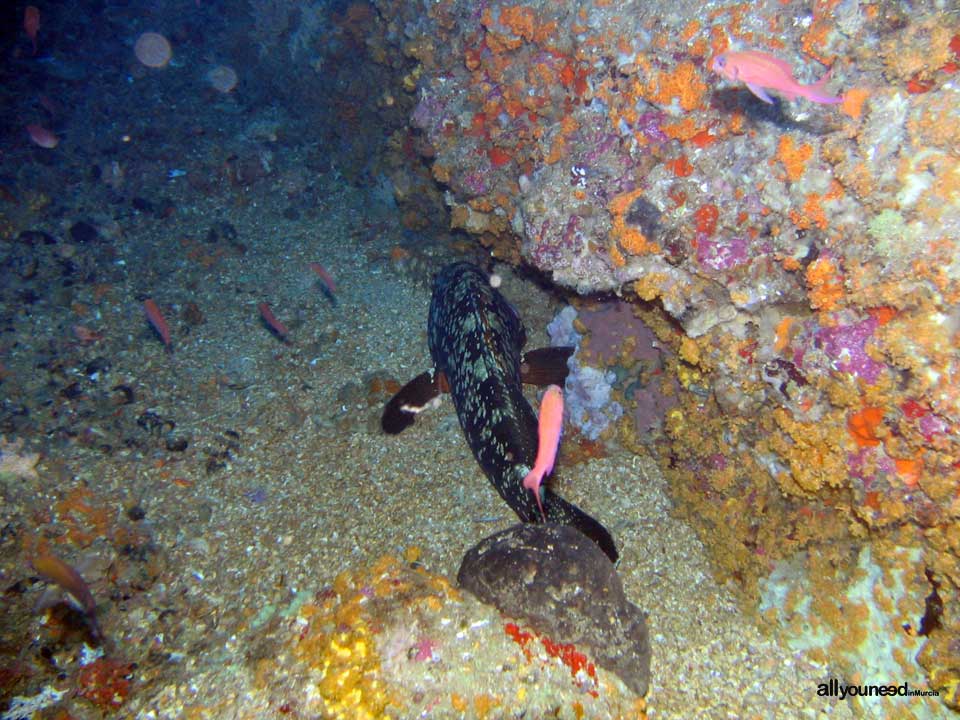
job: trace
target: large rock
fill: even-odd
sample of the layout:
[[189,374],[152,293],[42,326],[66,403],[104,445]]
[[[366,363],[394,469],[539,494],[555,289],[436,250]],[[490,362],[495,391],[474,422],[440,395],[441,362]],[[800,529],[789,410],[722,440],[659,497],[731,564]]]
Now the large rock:
[[494,605],[502,612],[523,622],[556,642],[573,643],[590,654],[597,664],[619,676],[630,689],[640,695],[646,694],[649,684],[651,651],[649,645],[645,614],[625,597],[620,579],[611,563],[593,542],[572,527],[550,524],[519,524],[483,540],[466,553],[458,573],[459,584],[485,602]]

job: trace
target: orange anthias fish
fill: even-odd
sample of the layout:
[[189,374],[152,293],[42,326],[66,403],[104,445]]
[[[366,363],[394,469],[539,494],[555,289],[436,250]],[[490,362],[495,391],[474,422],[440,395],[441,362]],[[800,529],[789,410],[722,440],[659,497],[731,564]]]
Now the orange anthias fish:
[[59,558],[49,553],[42,553],[31,560],[31,565],[43,578],[58,585],[70,598],[75,605],[85,616],[93,638],[96,642],[102,644],[105,639],[97,620],[96,613],[96,603],[87,583],[76,569],[69,565]]
[[172,350],[172,345],[170,329],[159,307],[152,298],[148,298],[143,305],[147,319],[162,339],[163,343],[168,351]]
[[743,82],[754,95],[766,103],[773,103],[766,90],[774,90],[791,101],[800,95],[813,102],[825,104],[837,104],[842,102],[844,98],[826,94],[823,90],[830,76],[829,71],[818,81],[810,85],[802,85],[795,80],[790,64],[771,55],[757,51],[730,51],[717,56],[711,64],[711,70],[734,82]]
[[263,320],[268,326],[282,341],[287,342],[287,338],[289,334],[289,330],[274,314],[268,303],[262,302],[258,304],[258,309]]
[[556,385],[550,385],[547,389],[541,402],[539,421],[539,439],[536,457],[533,469],[527,474],[523,481],[523,487],[532,491],[535,496],[545,523],[546,516],[543,510],[540,494],[540,489],[544,476],[549,475],[553,469],[559,445],[563,419],[563,397],[562,390]]
[[26,33],[33,45],[33,55],[36,55],[37,49],[37,40],[36,40],[40,22],[40,13],[37,7],[30,5],[25,8],[23,26]]
[[32,142],[43,148],[52,149],[56,147],[59,143],[59,138],[51,131],[37,124],[28,124],[25,127]]
[[322,288],[324,293],[328,298],[332,304],[336,305],[336,286],[332,277],[328,271],[323,266],[316,262],[310,262],[309,267],[320,279],[322,283]]

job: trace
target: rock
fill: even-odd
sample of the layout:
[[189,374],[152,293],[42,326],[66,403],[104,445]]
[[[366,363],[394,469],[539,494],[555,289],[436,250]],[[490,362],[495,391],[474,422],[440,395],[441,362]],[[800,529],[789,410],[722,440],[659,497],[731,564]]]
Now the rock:
[[32,247],[38,245],[52,245],[56,244],[57,240],[46,232],[39,230],[26,230],[18,234],[17,241],[24,243]]
[[503,613],[520,620],[555,642],[572,643],[589,653],[598,665],[618,675],[628,687],[639,695],[646,695],[649,684],[651,654],[646,623],[646,614],[627,600],[615,568],[595,543],[571,527],[551,524],[519,524],[483,540],[466,553],[458,573],[458,583],[482,601],[495,606]]
[[71,238],[74,242],[82,244],[96,242],[99,238],[99,234],[97,230],[91,223],[82,220],[73,224],[70,228],[69,233]]

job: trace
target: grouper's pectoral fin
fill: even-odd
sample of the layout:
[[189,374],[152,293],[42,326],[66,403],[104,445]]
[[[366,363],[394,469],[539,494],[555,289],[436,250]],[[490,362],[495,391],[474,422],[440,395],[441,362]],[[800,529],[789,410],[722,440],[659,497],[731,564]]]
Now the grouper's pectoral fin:
[[392,397],[385,407],[381,420],[381,427],[386,434],[398,434],[414,423],[416,415],[436,403],[442,392],[449,392],[449,386],[445,376],[442,372],[428,371],[419,375],[402,387],[400,391]]
[[523,383],[541,386],[556,385],[563,387],[568,371],[567,359],[576,351],[574,347],[561,346],[540,348],[524,353],[521,358],[521,379]]

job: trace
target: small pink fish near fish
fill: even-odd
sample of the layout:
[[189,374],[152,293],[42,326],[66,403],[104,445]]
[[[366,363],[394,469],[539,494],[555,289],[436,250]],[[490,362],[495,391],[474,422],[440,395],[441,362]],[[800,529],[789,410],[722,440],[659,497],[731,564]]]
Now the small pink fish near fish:
[[25,8],[23,26],[26,33],[32,43],[34,56],[37,52],[37,35],[40,24],[40,10],[35,6],[30,5]]
[[559,444],[563,420],[563,396],[561,388],[556,385],[550,385],[547,389],[541,402],[538,429],[538,449],[533,469],[527,475],[523,481],[523,487],[532,491],[535,495],[542,517],[546,523],[546,518],[541,501],[540,488],[544,477],[552,472],[555,462]]
[[829,70],[821,79],[810,85],[802,85],[795,80],[790,64],[766,53],[748,50],[726,52],[714,58],[711,64],[711,70],[733,82],[743,82],[756,97],[769,104],[774,103],[766,91],[773,90],[790,100],[799,96],[816,103],[829,104],[837,104],[843,102],[843,98],[826,94],[824,88],[829,79],[830,74]]
[[30,560],[31,565],[44,579],[57,585],[67,594],[75,606],[84,614],[93,640],[98,644],[104,644],[105,638],[97,620],[96,609],[96,602],[87,583],[76,569],[54,555],[43,552]]
[[55,148],[59,143],[59,138],[51,131],[42,126],[35,124],[27,124],[25,128],[32,142],[42,148],[51,149]]
[[159,307],[152,298],[148,298],[143,304],[144,311],[149,322],[160,337],[165,347],[168,352],[172,351],[172,346],[171,333],[168,325]]
[[267,325],[279,338],[283,342],[288,342],[289,329],[274,315],[268,303],[262,301],[258,306],[261,317]]
[[322,290],[333,305],[336,305],[336,286],[332,276],[322,265],[316,262],[311,262],[308,267],[320,278]]

